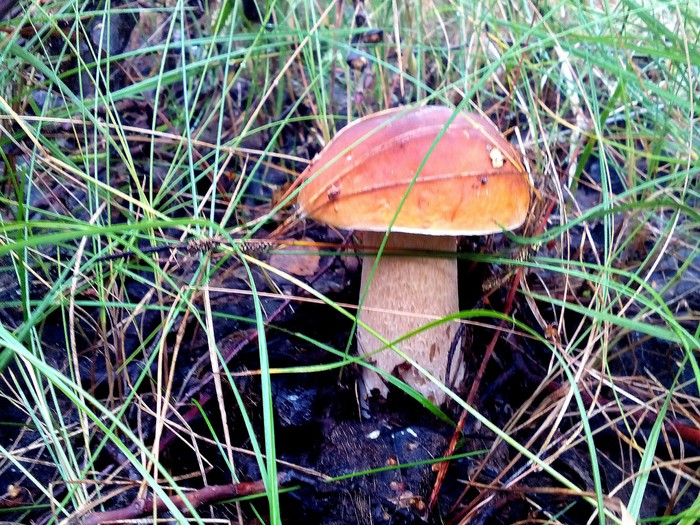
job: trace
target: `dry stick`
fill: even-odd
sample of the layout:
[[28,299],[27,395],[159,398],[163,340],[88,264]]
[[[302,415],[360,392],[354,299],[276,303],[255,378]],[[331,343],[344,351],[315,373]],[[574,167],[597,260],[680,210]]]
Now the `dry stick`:
[[[225,485],[218,485],[208,486],[185,495],[184,499],[180,496],[172,496],[171,501],[178,509],[183,510],[188,509],[188,503],[196,508],[235,497],[245,496],[264,493],[266,489],[263,480],[237,483]],[[132,520],[153,513],[154,509],[159,513],[167,510],[166,501],[159,498],[149,498],[138,499],[128,506],[115,510],[88,514],[82,521],[82,525],[99,525],[105,523]],[[288,473],[280,472],[277,477],[279,485],[289,479]]]
[[[486,367],[492,355],[505,323],[503,319],[499,324],[499,328],[495,331],[491,341],[486,350],[479,369],[473,382],[466,400],[466,404],[472,406],[477,392],[484,375]],[[439,468],[435,483],[429,499],[426,515],[430,514],[436,503],[449,466],[449,460],[439,464]],[[446,452],[444,456],[448,457],[453,455],[458,441],[462,433],[468,414],[466,408],[461,415]],[[507,315],[511,312],[516,292],[523,274],[523,268],[519,267],[516,271],[513,281],[506,299],[504,313]],[[554,207],[554,201],[552,201],[545,212],[537,233],[541,233],[544,229],[546,222]],[[475,479],[481,471],[484,466],[480,466],[473,479]],[[481,497],[482,492],[477,498]]]
[[[673,420],[663,423],[666,431],[675,433],[683,440],[700,448],[700,430],[677,420]],[[467,400],[468,405],[472,403],[484,373],[486,365],[490,359],[501,331],[499,329],[494,335],[486,351],[479,370],[472,385]],[[436,502],[450,462],[442,462],[440,467],[434,488],[429,501],[428,512],[432,509]],[[445,456],[453,455],[459,437],[465,424],[468,413],[464,411],[461,416]],[[512,305],[519,282],[522,277],[523,268],[519,268],[506,299],[504,313],[511,312]],[[461,514],[465,516],[474,509],[479,502],[485,497],[486,490],[482,490],[469,504]],[[552,201],[544,214],[545,218],[542,222],[538,234],[542,232],[547,219],[553,210],[554,202]],[[497,489],[495,485],[505,474],[504,470],[494,479],[488,487],[491,491]],[[650,425],[655,423],[654,413],[647,413],[642,416]],[[560,385],[555,381],[551,381],[547,388],[551,390],[559,389]],[[485,465],[481,464],[471,478],[477,479]],[[584,403],[594,399],[582,391]],[[600,401],[604,404],[608,400],[599,397]],[[505,321],[501,321],[502,328]],[[471,485],[476,487],[477,483]]]
[[676,420],[668,421],[664,425],[667,431],[674,431],[684,440],[695,445],[696,447],[700,448],[700,429],[687,425]]
[[[516,459],[513,459],[507,468],[505,468],[487,485],[474,482],[469,482],[470,486],[482,490],[460,513],[460,519],[464,522],[468,522],[470,518],[469,515],[473,513],[478,504],[483,500],[487,492],[503,490],[498,484],[508,471],[509,467],[515,464]],[[672,432],[676,434],[683,440],[700,448],[700,430],[690,426],[677,420],[664,422],[664,427],[667,432]],[[641,416],[641,420],[635,420],[637,425],[641,421],[645,421],[651,425],[655,424],[656,420],[656,415],[650,412],[646,412]],[[547,391],[552,392],[560,390],[562,386],[558,381],[552,380],[545,387]],[[594,397],[585,390],[581,390],[582,399],[584,403],[590,403],[594,401]],[[477,479],[485,465],[482,463],[472,476],[472,479]],[[597,401],[602,405],[607,404],[611,401],[606,398],[601,396],[597,396]],[[589,494],[584,491],[575,495],[582,496]],[[614,414],[622,415],[621,411],[615,409]],[[509,487],[505,490],[518,490],[517,488]],[[463,497],[466,492],[465,489],[460,497]],[[532,490],[529,486],[524,490]],[[568,489],[560,489],[565,492]],[[633,413],[628,415],[632,417]]]
[[[664,429],[668,432],[676,433],[680,439],[696,447],[700,448],[700,429],[694,427],[682,422],[677,419],[671,419],[663,423]],[[656,424],[657,413],[648,411],[644,411],[644,413],[637,419],[633,411],[626,415],[635,421],[635,426],[643,422],[652,425]],[[592,403],[595,401],[602,406],[609,404],[611,400],[604,396],[599,395],[595,397],[587,391],[582,389],[580,392],[583,403]],[[564,385],[553,379],[547,386],[547,390],[554,391],[562,389]],[[606,413],[610,416],[620,416],[625,415],[620,408],[612,408]],[[695,419],[696,424],[700,423]]]
[[[501,320],[498,328],[495,332],[486,350],[479,369],[476,375],[466,400],[467,405],[472,405],[476,396],[477,391],[485,372],[486,367],[489,362],[501,333],[501,329],[505,326],[505,321]],[[436,503],[449,466],[449,460],[439,464],[439,471],[429,500],[427,513],[429,514]],[[468,414],[467,410],[463,410],[445,455],[449,457],[454,454],[458,440],[462,433]],[[522,267],[516,271],[516,275],[507,297],[505,313],[509,312],[518,285],[522,274]]]
[[[511,287],[506,299],[504,311],[507,315],[511,311],[516,292],[524,269],[521,266],[517,271]],[[535,229],[535,235],[541,234],[545,229],[548,219],[552,212],[556,203],[552,198],[549,202],[544,204],[545,208],[539,225]],[[481,367],[484,368],[486,363],[493,351],[496,342],[500,334],[500,329],[494,336],[488,348]],[[481,491],[470,503],[464,513],[465,514],[474,509],[478,503],[486,497],[486,491]],[[473,474],[472,479],[478,479],[478,477],[486,466],[485,462],[482,462]],[[505,469],[497,475],[491,483],[496,484],[505,476],[507,469]],[[460,422],[463,426],[466,420],[467,412],[465,411],[462,415]],[[447,468],[445,467],[445,472],[442,477],[443,481]],[[450,452],[450,456],[453,453],[454,449]],[[481,368],[479,372],[483,372]],[[479,381],[482,377],[478,377]],[[474,386],[478,388],[478,384]]]
[[[469,523],[477,506],[484,498],[487,493],[502,490],[532,492],[539,489],[528,487],[521,488],[515,487],[503,487],[498,485],[510,467],[515,464],[517,457],[511,461],[508,467],[504,468],[500,473],[487,484],[477,483],[473,481],[468,483],[473,487],[481,490],[478,496],[471,501],[460,513],[459,518],[461,523]],[[675,420],[664,422],[664,429],[668,432],[673,432],[683,440],[700,448],[700,430]],[[596,398],[586,391],[582,389],[581,394],[584,403],[591,403],[597,400],[601,404],[606,404],[611,401],[601,395]],[[656,414],[649,412],[645,412],[640,419],[635,419],[635,426],[644,421],[652,425],[656,422]],[[559,382],[552,380],[545,386],[548,391],[560,390],[562,386]],[[570,496],[590,496],[591,493],[586,491],[576,492],[570,491]],[[552,490],[566,494],[569,489],[557,488]],[[473,477],[477,477],[483,468],[481,464]],[[614,410],[614,414],[622,416],[621,410]],[[461,497],[467,492],[465,488]],[[633,418],[633,413],[628,415]]]

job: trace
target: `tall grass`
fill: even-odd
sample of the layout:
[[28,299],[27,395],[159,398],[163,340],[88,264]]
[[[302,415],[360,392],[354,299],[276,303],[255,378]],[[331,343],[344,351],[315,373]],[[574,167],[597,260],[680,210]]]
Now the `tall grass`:
[[[531,224],[516,241],[540,248],[529,261],[495,255],[471,258],[526,268],[530,276],[520,284],[519,302],[529,315],[506,316],[516,333],[549,350],[548,379],[562,382],[561,396],[531,398],[500,426],[452,392],[453,400],[525,460],[506,472],[501,487],[508,489],[540,469],[589,503],[591,520],[625,523],[655,516],[643,504],[650,489],[673,498],[698,493],[693,464],[656,455],[668,436],[663,424],[671,413],[697,426],[698,368],[698,185],[699,9],[691,2],[528,2],[367,2],[368,25],[384,30],[383,42],[357,46],[352,3],[261,1],[262,23],[245,19],[241,2],[140,4],[57,2],[21,2],[0,25],[0,117],[3,173],[0,200],[1,401],[21,414],[13,441],[2,440],[1,477],[33,494],[12,516],[67,523],[88,512],[111,507],[126,487],[161,496],[176,519],[203,522],[209,510],[176,508],[169,495],[183,495],[189,484],[163,468],[159,441],[172,431],[197,454],[197,435],[173,415],[187,405],[178,371],[188,357],[183,335],[198,326],[205,338],[217,412],[207,414],[229,479],[238,480],[229,418],[240,418],[268,494],[266,510],[254,503],[260,520],[281,523],[271,375],[314,372],[358,364],[359,359],[301,333],[298,342],[328,350],[328,362],[273,370],[265,332],[276,327],[263,291],[291,301],[274,282],[283,282],[355,320],[355,313],[247,249],[246,239],[267,237],[284,223],[287,236],[300,238],[303,225],[289,198],[278,201],[272,191],[302,172],[311,153],[357,116],[400,103],[444,103],[482,110],[503,129],[513,131],[528,161],[537,195]],[[257,331],[259,406],[250,406],[238,391],[235,361],[227,361],[223,327]],[[658,378],[660,371],[643,369],[631,380],[617,365],[648,341],[662,341],[674,350],[669,382]],[[618,436],[629,462],[617,487],[604,484],[597,435],[611,431]],[[215,252],[148,254],[146,247],[217,235],[227,241]],[[234,266],[253,297],[228,291],[231,302],[247,304],[231,314],[209,290],[222,284],[220,271]],[[589,487],[559,468],[556,460],[582,444],[588,455]],[[696,522],[698,499],[688,509],[671,509],[660,522]],[[503,315],[476,309],[457,316],[497,325]],[[353,50],[369,63],[363,72],[351,70],[344,58]],[[125,458],[124,464],[100,471],[106,449]],[[636,426],[642,411],[656,415],[646,436]],[[128,250],[136,255],[106,261],[105,256]],[[526,442],[512,436],[525,427],[532,430]],[[200,458],[200,474],[205,480],[212,467]],[[100,369],[102,386],[93,390],[94,369]],[[233,391],[236,407],[226,407],[225,392]],[[124,354],[125,341],[136,338],[131,355]]]

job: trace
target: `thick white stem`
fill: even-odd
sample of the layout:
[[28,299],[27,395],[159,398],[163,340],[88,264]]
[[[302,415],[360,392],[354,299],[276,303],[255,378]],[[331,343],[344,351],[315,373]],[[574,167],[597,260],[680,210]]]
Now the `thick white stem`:
[[[435,320],[459,312],[457,265],[456,258],[421,257],[383,255],[370,283],[369,278],[376,257],[365,257],[363,262],[361,294],[368,290],[358,319],[391,342]],[[464,366],[460,347],[455,350],[450,368],[450,379],[446,378],[450,348],[457,329],[456,322],[447,322],[421,332],[396,346],[448,387],[456,384],[464,377]],[[382,370],[399,377],[430,400],[439,405],[445,401],[445,394],[432,382],[390,348],[385,348],[367,359]],[[456,237],[439,237],[398,233],[391,233],[387,245],[388,251],[409,250],[455,252],[457,241]],[[384,347],[382,342],[360,326],[358,330],[358,346],[360,354],[372,353]],[[376,388],[385,397],[389,389],[379,375],[365,368],[363,375],[365,391],[369,394]],[[379,246],[384,234],[362,233],[365,246]]]

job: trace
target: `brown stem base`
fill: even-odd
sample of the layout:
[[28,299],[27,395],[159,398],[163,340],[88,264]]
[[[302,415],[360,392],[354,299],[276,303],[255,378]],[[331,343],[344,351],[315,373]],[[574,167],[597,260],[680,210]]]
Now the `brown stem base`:
[[[361,294],[367,293],[358,319],[390,342],[443,317],[457,313],[459,309],[457,282],[457,262],[455,258],[426,257],[401,254],[394,256],[385,253],[381,258],[371,281],[369,279],[376,257],[365,257],[363,264]],[[447,378],[449,350],[457,329],[457,323],[446,322],[422,331],[395,346],[448,387],[463,379],[464,369],[461,353],[457,351],[449,368],[451,377]],[[366,359],[385,372],[396,375],[420,393],[437,405],[443,404],[447,396],[439,387],[390,348],[384,348],[384,343],[365,328],[358,327],[358,349],[360,354],[372,354]],[[389,252],[403,251],[452,252],[456,251],[456,238],[396,233],[392,233],[386,247]],[[379,375],[367,369],[363,373],[365,392],[369,395],[376,389],[384,398],[388,392],[387,385]],[[384,233],[363,233],[363,244],[372,247],[381,245]]]

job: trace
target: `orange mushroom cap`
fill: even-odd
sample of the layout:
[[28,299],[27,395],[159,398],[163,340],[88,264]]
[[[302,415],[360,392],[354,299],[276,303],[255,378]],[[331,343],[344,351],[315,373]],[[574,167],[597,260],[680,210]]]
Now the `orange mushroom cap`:
[[[527,174],[517,153],[489,120],[479,115],[462,112],[457,114],[441,138],[435,141],[455,112],[452,108],[441,106],[427,106],[413,109],[395,108],[361,118],[341,130],[303,172],[306,182],[299,194],[298,202],[302,211],[312,218],[339,228],[385,232],[414,178],[415,182],[394,223],[391,231],[434,235],[479,235],[514,229],[524,222],[530,203],[530,186]],[[425,160],[417,179],[416,174]]]

